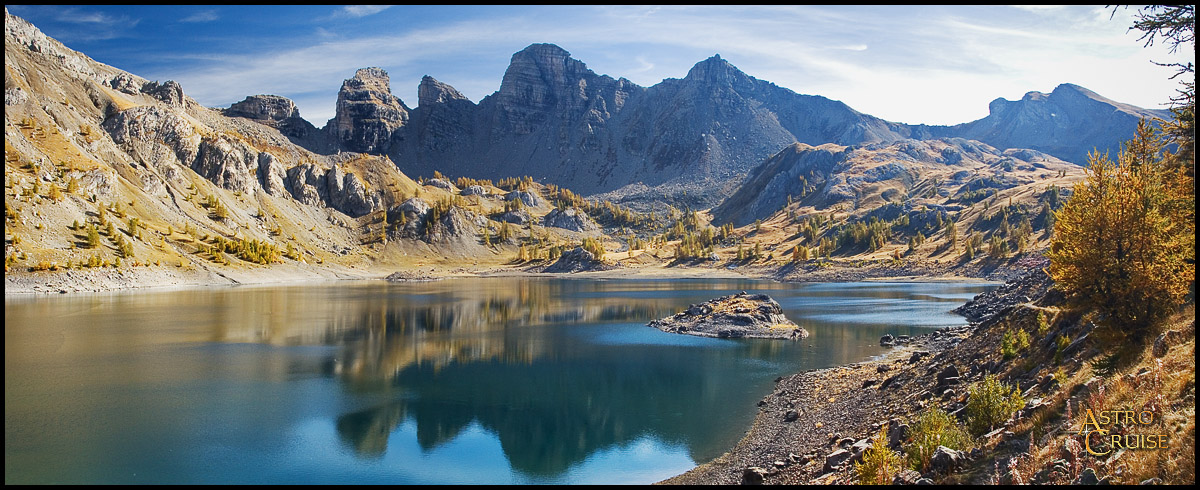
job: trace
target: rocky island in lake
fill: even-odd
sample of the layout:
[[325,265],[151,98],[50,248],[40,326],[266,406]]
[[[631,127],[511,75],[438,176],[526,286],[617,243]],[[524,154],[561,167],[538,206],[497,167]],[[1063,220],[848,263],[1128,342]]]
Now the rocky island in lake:
[[807,331],[785,317],[778,302],[764,294],[748,294],[744,291],[738,294],[721,297],[696,305],[692,305],[686,310],[669,317],[652,321],[647,325],[668,332],[720,338],[752,338],[797,339],[804,338],[809,335]]

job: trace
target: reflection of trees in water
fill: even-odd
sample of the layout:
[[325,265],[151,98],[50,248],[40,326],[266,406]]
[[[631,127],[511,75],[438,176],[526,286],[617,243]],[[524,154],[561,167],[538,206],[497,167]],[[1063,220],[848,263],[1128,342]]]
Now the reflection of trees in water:
[[[731,439],[717,442],[714,448],[696,448],[697,441],[712,441],[714,432],[740,433],[744,428],[743,405],[733,415],[720,409],[726,400],[744,398],[738,391],[747,383],[761,382],[761,374],[729,368],[730,362],[748,354],[740,348],[700,349],[675,349],[670,352],[643,347],[621,347],[622,355],[612,359],[613,349],[603,352],[577,352],[575,357],[554,362],[510,363],[495,361],[451,364],[436,370],[426,366],[408,366],[394,381],[414,397],[405,403],[405,411],[416,423],[418,444],[426,451],[452,440],[474,421],[497,436],[512,468],[532,476],[556,476],[601,449],[626,445],[648,435],[668,444],[688,444],[694,454],[705,451],[704,458],[715,457]],[[343,430],[343,427],[396,427],[400,423],[390,418],[397,412],[392,403],[375,409],[344,416],[338,422],[339,434],[365,457],[373,454],[362,449],[376,447],[378,433],[372,430]],[[343,418],[368,419],[372,416],[381,420],[374,422],[343,423]]]
[[397,401],[383,406],[343,415],[338,418],[336,424],[336,429],[342,441],[353,449],[361,456],[376,458],[381,457],[386,451],[389,436],[405,419],[405,408],[402,401]]
[[323,343],[341,346],[331,370],[355,387],[383,386],[406,366],[427,365],[437,369],[450,363],[491,360],[528,363],[546,354],[546,330],[524,328],[557,323],[602,322],[641,322],[675,313],[677,306],[664,299],[638,299],[631,296],[572,299],[556,289],[562,285],[546,281],[519,280],[512,284],[490,283],[491,287],[481,287],[474,283],[440,292],[433,298],[396,294],[361,301],[356,310],[343,314],[336,323],[347,327],[326,329]]

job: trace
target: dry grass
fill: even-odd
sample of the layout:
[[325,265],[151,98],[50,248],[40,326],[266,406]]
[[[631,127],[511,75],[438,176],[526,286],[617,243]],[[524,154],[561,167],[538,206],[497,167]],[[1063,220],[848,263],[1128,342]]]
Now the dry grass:
[[1195,482],[1195,367],[1194,304],[1168,322],[1168,330],[1192,331],[1185,342],[1172,347],[1163,358],[1154,358],[1148,345],[1137,362],[1115,374],[1104,386],[1101,391],[1089,397],[1087,407],[1096,410],[1131,410],[1154,415],[1149,424],[1136,423],[1124,425],[1127,433],[1141,435],[1166,434],[1168,441],[1166,450],[1146,449],[1125,451],[1110,469],[1118,478],[1119,483],[1136,484],[1151,478],[1159,478],[1167,484],[1186,484]]
[[[1108,476],[1111,483],[1134,484],[1156,478],[1167,484],[1189,484],[1195,482],[1195,345],[1193,304],[1167,322],[1166,330],[1192,331],[1184,342],[1171,348],[1163,358],[1154,358],[1149,344],[1140,348],[1136,359],[1125,363],[1109,376],[1089,390],[1081,386],[1097,375],[1090,364],[1084,363],[1076,369],[1055,373],[1065,379],[1060,390],[1046,398],[1048,405],[1011,427],[1011,431],[1030,440],[1030,451],[1015,456],[1008,471],[1016,479],[1027,483],[1038,471],[1049,470],[1039,483],[1062,484],[1073,482],[1084,469],[1091,467],[1101,476]],[[1167,434],[1167,449],[1142,449],[1114,450],[1101,456],[1087,454],[1084,435],[1077,433],[1083,426],[1087,409],[1094,414],[1104,411],[1132,411],[1152,418],[1148,425],[1136,421],[1107,424],[1103,426],[1116,434],[1139,436]],[[1105,452],[1106,448],[1098,444],[1093,435],[1092,446],[1098,452]]]

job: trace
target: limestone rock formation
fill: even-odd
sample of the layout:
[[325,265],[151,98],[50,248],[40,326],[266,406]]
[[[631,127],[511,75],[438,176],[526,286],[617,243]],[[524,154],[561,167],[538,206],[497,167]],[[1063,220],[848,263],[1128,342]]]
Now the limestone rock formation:
[[381,206],[379,196],[374,194],[368,195],[365,187],[360,179],[353,173],[345,173],[339,165],[334,165],[326,172],[326,182],[329,187],[329,200],[331,206],[351,216],[362,216]]
[[[423,77],[418,87],[418,107],[411,111],[411,120],[409,126],[403,131],[404,135],[413,138],[411,144],[416,145],[421,150],[411,156],[419,158],[431,155],[440,155],[463,151],[472,144],[475,125],[476,105],[451,86],[438,81],[428,75]],[[431,169],[444,170],[438,162],[431,160],[425,164]]]
[[686,310],[669,317],[652,321],[647,325],[668,332],[722,338],[752,338],[797,339],[808,337],[809,333],[804,329],[786,318],[778,302],[764,294],[747,294],[743,293],[721,297],[696,305],[692,305]]
[[505,201],[520,200],[522,204],[527,207],[540,207],[546,204],[546,201],[540,197],[537,193],[528,191],[513,190],[505,195]]
[[600,230],[599,225],[583,212],[575,208],[568,208],[563,210],[555,209],[543,217],[543,225],[549,227],[555,227],[577,232],[595,232]]
[[178,175],[176,170],[179,166],[190,167],[199,154],[202,137],[195,130],[194,126],[178,113],[160,107],[150,106],[139,106],[118,112],[103,122],[101,126],[118,146],[130,155],[173,181]]
[[[418,187],[386,158],[352,153],[335,154],[313,152],[295,139],[306,131],[323,135],[302,119],[291,100],[274,96],[252,96],[228,109],[205,108],[187,96],[179,82],[153,82],[96,61],[66,47],[5,10],[5,109],[6,183],[56,191],[58,198],[9,224],[27,240],[23,255],[31,264],[80,262],[84,253],[112,256],[111,252],[67,247],[77,222],[96,216],[97,209],[108,208],[146,229],[130,231],[129,249],[120,252],[133,265],[186,262],[175,257],[193,257],[197,248],[172,239],[173,232],[186,229],[196,237],[235,237],[272,245],[283,253],[278,260],[308,264],[348,253],[384,232],[376,220],[352,220],[391,206]],[[368,70],[343,109],[358,101],[385,100],[386,81]],[[212,254],[191,264],[199,271],[230,265],[224,259],[249,261]],[[359,117],[360,126],[370,128],[371,117]],[[397,98],[380,102],[404,109]],[[367,111],[343,111],[343,115],[360,116]],[[478,229],[472,220],[471,235]]]
[[380,68],[371,67],[357,70],[353,78],[345,80],[338,94],[335,117],[329,121],[325,129],[333,134],[334,138],[344,149],[357,152],[382,153],[388,149],[394,132],[409,121],[409,110],[400,99],[391,94],[388,74]]
[[171,79],[160,85],[156,82],[149,82],[143,86],[142,91],[160,100],[169,106],[179,108],[183,108],[186,102],[185,96],[181,85]]
[[483,187],[479,185],[472,185],[462,189],[461,194],[464,196],[476,195],[481,196],[488,196],[489,194],[487,190]]
[[303,140],[311,139],[317,132],[317,128],[301,117],[300,112],[293,101],[287,98],[275,95],[255,95],[247,97],[243,100],[222,111],[228,117],[243,117],[277,129],[286,136]]
[[494,218],[498,221],[506,222],[523,226],[532,222],[533,219],[529,212],[523,210],[508,211]]
[[479,238],[479,232],[486,223],[486,218],[474,212],[453,205],[445,214],[429,225],[429,231],[425,237],[428,242],[444,244],[455,246],[474,246],[478,244]]

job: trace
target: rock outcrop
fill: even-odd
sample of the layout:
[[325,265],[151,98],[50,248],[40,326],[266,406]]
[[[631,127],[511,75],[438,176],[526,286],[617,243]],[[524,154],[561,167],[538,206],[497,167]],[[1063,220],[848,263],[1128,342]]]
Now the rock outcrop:
[[550,273],[571,273],[603,269],[603,263],[595,258],[595,255],[581,247],[577,247],[570,250],[564,251],[554,263],[544,269],[543,272]]
[[537,193],[527,191],[513,190],[505,195],[505,201],[520,200],[522,204],[527,207],[540,207],[547,203]]
[[805,338],[809,335],[807,331],[786,318],[778,302],[764,294],[749,294],[743,293],[717,298],[698,305],[692,305],[685,311],[663,319],[652,321],[647,325],[668,332],[722,338],[750,338],[795,339]]
[[345,80],[338,94],[335,117],[326,125],[325,130],[331,133],[342,148],[350,151],[372,153],[383,153],[389,149],[393,133],[409,121],[409,110],[400,99],[391,94],[388,74],[383,69],[372,67],[357,70],[353,78]]
[[583,212],[575,208],[569,208],[565,209],[556,209],[547,214],[543,218],[543,226],[559,228],[582,233],[595,232],[600,230],[599,225]]
[[169,106],[177,108],[185,108],[186,100],[182,86],[178,83],[172,80],[168,80],[162,84],[155,82],[149,82],[143,86],[142,92],[150,95]]
[[1030,302],[1032,298],[1041,298],[1050,291],[1054,283],[1047,273],[1042,269],[1046,264],[1038,264],[1043,266],[1034,268],[1026,274],[1008,281],[1000,287],[980,294],[952,311],[965,317],[974,322],[986,321],[997,314],[1019,304]]
[[276,95],[255,95],[247,97],[243,100],[222,111],[226,117],[243,117],[277,129],[286,136],[302,140],[310,139],[319,132],[316,127],[301,117],[300,112],[292,100]]

